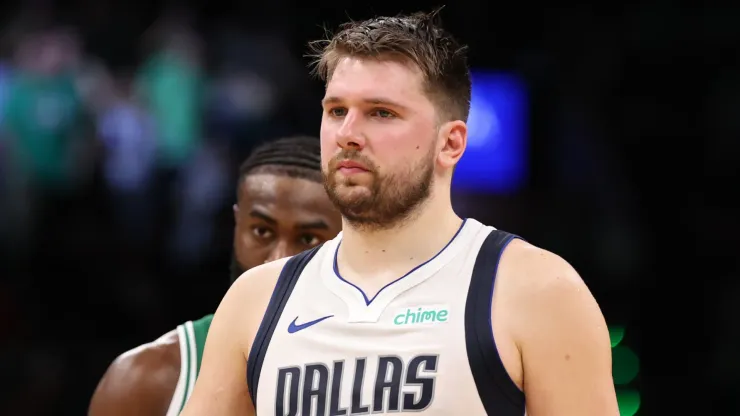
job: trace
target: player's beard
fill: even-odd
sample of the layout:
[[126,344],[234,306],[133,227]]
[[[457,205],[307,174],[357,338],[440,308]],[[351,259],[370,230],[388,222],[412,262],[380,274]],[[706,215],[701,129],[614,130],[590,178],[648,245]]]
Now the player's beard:
[[246,270],[239,262],[236,257],[235,250],[232,250],[231,258],[230,271],[230,283],[234,284],[234,281],[238,279]]
[[[345,150],[333,157],[328,164],[326,171],[322,172],[324,177],[324,185],[328,195],[345,219],[352,227],[366,231],[375,231],[391,229],[409,220],[424,202],[429,198],[433,179],[434,167],[434,149],[430,147],[430,151],[424,157],[409,165],[407,169],[391,174],[379,174],[377,167],[357,150]],[[369,183],[356,180],[352,177],[341,177],[337,172],[337,164],[347,160],[356,161],[371,170],[367,173],[372,176]]]

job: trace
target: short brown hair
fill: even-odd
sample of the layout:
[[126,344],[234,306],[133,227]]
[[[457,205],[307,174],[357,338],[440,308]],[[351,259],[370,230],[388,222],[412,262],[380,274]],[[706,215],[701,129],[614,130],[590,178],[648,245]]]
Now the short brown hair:
[[310,55],[313,59],[313,73],[325,82],[329,81],[340,59],[348,56],[378,59],[397,59],[415,64],[421,71],[424,77],[424,89],[430,99],[435,105],[442,119],[467,121],[470,107],[471,83],[466,54],[467,47],[457,42],[449,32],[442,28],[439,18],[440,8],[428,13],[420,12],[406,16],[386,17],[378,17],[359,22],[351,21],[341,25],[338,32],[322,40],[309,42]]

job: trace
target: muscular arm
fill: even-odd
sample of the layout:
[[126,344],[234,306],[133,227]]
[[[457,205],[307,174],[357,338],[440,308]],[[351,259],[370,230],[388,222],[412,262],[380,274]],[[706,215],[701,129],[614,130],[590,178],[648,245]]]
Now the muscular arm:
[[172,396],[176,387],[180,371],[180,360],[179,341],[176,331],[171,331],[156,341],[138,347],[119,356],[110,366],[101,380],[92,398],[88,412],[88,416],[164,416],[167,412]]
[[611,369],[611,350],[608,330],[603,316],[594,298],[576,271],[560,257],[522,242],[512,262],[520,272],[520,286],[512,335],[521,355],[522,384],[526,399],[528,416],[619,416]]
[[250,348],[260,324],[280,272],[287,259],[283,259],[249,270],[234,283],[226,294],[214,316],[206,342],[200,372],[192,394],[180,416],[206,416],[210,415],[233,416],[239,415],[255,416],[255,408],[250,398],[246,378],[246,364]]

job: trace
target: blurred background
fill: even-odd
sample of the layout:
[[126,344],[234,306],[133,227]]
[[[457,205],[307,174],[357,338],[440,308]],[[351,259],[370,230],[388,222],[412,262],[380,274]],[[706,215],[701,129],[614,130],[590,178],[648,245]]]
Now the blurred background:
[[[137,3],[111,0],[3,2],[0,32],[0,415],[81,415],[107,365],[123,351],[158,337],[180,323],[213,312],[227,288],[237,167],[255,145],[287,134],[318,134],[322,84],[309,78],[304,45],[345,20],[430,9],[437,4],[407,1],[365,7],[331,1],[311,5],[279,0],[265,2]],[[639,5],[599,7],[570,4],[545,7],[528,1],[492,3],[460,0],[441,13],[449,29],[471,47],[474,86],[470,146],[455,179],[455,204],[458,212],[519,235],[566,258],[580,272],[601,305],[613,335],[614,375],[624,415],[739,414],[740,360],[737,204],[730,199],[738,190],[736,177],[740,148],[740,7],[695,9],[667,1],[646,1]]]

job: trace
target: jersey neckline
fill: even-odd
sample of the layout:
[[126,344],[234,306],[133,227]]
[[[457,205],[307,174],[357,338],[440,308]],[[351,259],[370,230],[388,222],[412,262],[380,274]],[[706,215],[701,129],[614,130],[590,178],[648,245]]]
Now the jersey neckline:
[[375,322],[387,305],[400,294],[425,281],[453,259],[464,244],[460,244],[461,241],[467,240],[466,235],[474,228],[471,224],[477,221],[465,218],[456,233],[450,240],[439,252],[429,259],[413,268],[409,272],[385,285],[371,298],[358,286],[342,277],[338,267],[337,257],[339,248],[341,244],[341,236],[332,241],[333,244],[329,245],[321,267],[324,283],[332,292],[346,303],[350,312],[348,318],[350,322]]

